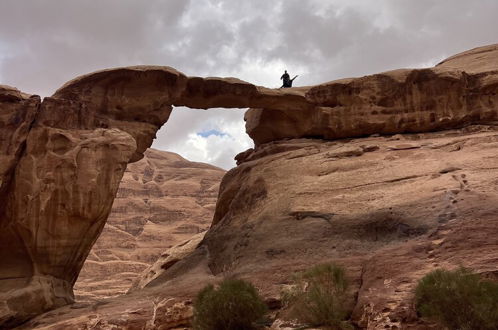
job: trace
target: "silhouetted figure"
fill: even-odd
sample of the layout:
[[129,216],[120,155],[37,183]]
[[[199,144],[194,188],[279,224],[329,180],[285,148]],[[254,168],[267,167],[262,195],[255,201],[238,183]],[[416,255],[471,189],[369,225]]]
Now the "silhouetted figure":
[[290,79],[290,77],[286,70],[285,71],[283,75],[282,75],[280,79],[283,80],[283,86],[282,84],[281,88],[287,88],[292,87],[293,80],[297,77],[297,74],[294,78]]

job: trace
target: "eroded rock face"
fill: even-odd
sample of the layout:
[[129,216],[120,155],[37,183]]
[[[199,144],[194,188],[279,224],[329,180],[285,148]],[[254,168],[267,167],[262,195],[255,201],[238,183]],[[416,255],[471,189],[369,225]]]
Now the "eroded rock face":
[[201,232],[191,237],[187,240],[163,252],[160,257],[139,276],[135,280],[129,291],[130,292],[136,291],[145,287],[158,278],[170,268],[178,262],[185,258],[195,251],[201,242],[205,235],[205,232]]
[[[456,141],[457,136],[466,139],[469,132],[455,131],[453,136],[421,135],[418,139],[437,146],[437,141],[445,141],[442,146],[432,148],[421,145],[390,145],[381,140],[366,140],[323,142],[316,138],[330,139],[347,138],[376,134],[414,133],[444,130],[476,124],[492,124],[496,118],[498,50],[496,46],[488,46],[454,56],[435,68],[394,71],[360,78],[339,80],[317,86],[276,90],[265,89],[236,79],[188,77],[169,67],[132,67],[107,70],[80,77],[68,83],[38,106],[38,99],[8,88],[0,89],[1,123],[10,122],[9,130],[20,134],[5,134],[8,147],[0,149],[7,162],[2,167],[2,197],[5,202],[1,213],[2,253],[14,256],[0,259],[0,302],[0,325],[12,324],[72,300],[72,286],[93,244],[104,226],[127,163],[140,160],[161,126],[167,121],[173,104],[198,108],[221,107],[257,107],[246,114],[247,130],[258,148],[239,157],[240,166],[226,175],[212,228],[192,256],[175,264],[151,283],[159,285],[187,274],[200,285],[200,279],[215,277],[230,271],[252,278],[270,294],[278,289],[267,277],[269,272],[282,280],[290,270],[322,260],[331,259],[346,263],[360,293],[369,288],[358,274],[369,274],[373,268],[365,269],[365,260],[377,260],[378,269],[384,269],[372,253],[393,247],[398,255],[410,256],[409,244],[397,246],[406,240],[413,242],[434,230],[449,241],[459,242],[463,221],[470,224],[477,220],[492,223],[495,210],[494,192],[487,183],[495,173],[487,164],[494,161],[494,132],[491,126],[468,139],[479,143]],[[363,307],[354,306],[354,316],[358,323],[370,326],[369,319],[379,320],[378,310],[394,297],[388,295],[372,305],[371,312],[365,314]],[[474,196],[465,194],[466,177],[481,170]],[[464,146],[469,153],[448,153],[444,144]],[[402,307],[392,303],[386,317],[392,321]],[[279,139],[315,138],[306,142],[273,142]],[[443,192],[448,186],[455,195],[466,197],[462,202]],[[434,171],[457,172],[450,175],[432,178]],[[457,246],[471,249],[478,244],[472,240]],[[450,160],[453,164],[458,170],[439,169]],[[415,280],[391,278],[388,282],[411,283]],[[27,107],[39,110],[34,118],[24,111]],[[449,258],[449,250],[441,249],[440,261]],[[418,270],[430,269],[429,261],[422,261]],[[406,162],[424,159],[425,163],[411,166]],[[446,212],[456,203],[462,212]],[[491,235],[495,227],[479,229]],[[275,239],[275,233],[282,233],[283,240]],[[457,181],[461,190],[453,189]]]
[[[0,324],[7,325],[19,322],[49,309],[72,302],[73,298],[72,287],[91,247],[100,233],[110,211],[120,181],[127,164],[137,157],[137,143],[144,139],[151,142],[155,132],[170,114],[171,106],[154,108],[143,102],[144,108],[131,108],[145,117],[143,123],[130,112],[123,114],[110,113],[100,104],[96,105],[67,99],[46,98],[42,103],[27,135],[24,149],[17,162],[11,182],[3,200],[5,209],[0,220],[3,234],[7,237],[1,240],[3,254],[12,256],[0,259],[0,268],[4,273],[0,279],[1,295]],[[146,116],[148,110],[161,112],[156,116],[152,115]],[[134,104],[131,96],[123,104]],[[147,91],[141,91],[140,96],[147,95]],[[23,113],[18,111],[17,117]]]
[[0,158],[0,194],[4,195],[13,177],[13,173],[25,146],[26,139],[31,125],[39,108],[40,100],[39,96],[33,96],[22,93],[18,90],[10,86],[0,85]]
[[285,138],[297,138],[306,137],[332,139],[366,136],[372,134],[388,134],[426,132],[460,127],[474,123],[489,123],[497,120],[498,88],[498,47],[494,45],[480,48],[457,55],[432,68],[424,69],[401,69],[358,78],[343,79],[307,88],[305,92],[305,98],[312,106],[306,108],[298,107],[290,110],[270,108],[251,109],[246,114],[246,130],[257,145]]
[[91,303],[76,303],[71,306],[66,306],[54,311],[46,313],[32,321],[17,328],[19,330],[23,329],[28,330],[39,328],[40,329],[62,330],[69,329],[82,330],[92,328],[101,330],[128,329],[164,330],[171,329],[189,329],[190,321],[193,315],[192,300],[183,298],[162,297],[158,293],[143,296],[132,295],[122,296],[105,302]]
[[[164,264],[171,264],[185,253],[186,249],[184,242],[194,236],[201,237],[210,226],[218,193],[218,186],[225,171],[212,165],[189,161],[176,154],[153,149],[148,149],[144,154],[144,158],[139,161],[128,165],[120,184],[110,215],[102,233],[90,252],[75,285],[76,300],[81,301],[107,298],[126,293],[134,281],[140,281],[141,273],[150,266],[161,256],[167,260],[156,268],[155,273],[164,269]],[[165,252],[170,246],[174,251]],[[176,249],[171,246],[182,245]]]
[[99,234],[110,210],[123,171],[135,150],[135,142],[129,134],[115,129],[99,129],[92,131],[70,131],[35,125],[29,133],[25,154],[17,164],[14,181],[8,195],[5,215],[2,219],[2,229],[13,234],[6,240],[2,240],[2,252],[12,255],[16,259],[4,258],[0,259],[0,269],[12,272],[17,276],[2,276],[1,282],[2,292],[1,296],[6,306],[2,310],[3,322],[13,318],[18,321],[52,308],[72,302],[73,296],[72,287],[89,251]]
[[475,74],[497,71],[498,69],[496,61],[497,59],[498,43],[493,45],[490,45],[476,48],[457,54],[446,59],[437,65],[437,67],[462,70],[468,73]]
[[[498,267],[496,260],[498,225],[498,193],[495,187],[498,164],[498,128],[494,126],[470,126],[466,129],[429,133],[353,139],[348,141],[327,141],[315,139],[300,139],[268,143],[245,155],[240,165],[226,174],[221,185],[214,223],[198,247],[188,257],[183,257],[181,247],[169,251],[173,257],[175,251],[181,255],[173,265],[168,265],[168,255],[152,268],[144,288],[98,305],[68,307],[32,320],[25,328],[57,329],[64,325],[77,329],[84,329],[98,320],[103,328],[117,326],[126,329],[142,328],[157,320],[154,315],[160,315],[167,329],[168,320],[164,319],[165,313],[153,313],[156,307],[167,302],[189,304],[197,292],[206,284],[232,275],[254,282],[268,302],[280,301],[280,293],[294,273],[323,262],[335,262],[345,266],[352,287],[350,305],[353,321],[362,329],[428,329],[430,325],[418,319],[412,305],[413,290],[418,280],[429,271],[440,267],[451,269],[462,265],[493,279],[497,279]],[[274,329],[279,329],[278,324],[288,324],[277,317]]]
[[[24,247],[18,238],[20,234],[17,228],[12,224],[13,220],[6,217],[6,202],[14,184],[15,171],[26,145],[26,141],[30,128],[39,109],[40,103],[40,97],[25,94],[12,87],[0,85],[0,201],[0,274],[0,278],[5,280],[0,281],[0,292],[23,287],[26,283],[26,278],[33,274],[32,266]],[[17,309],[17,305],[22,304],[22,301],[10,301],[11,305],[4,296],[0,294],[0,325],[11,317],[8,311]]]
[[[12,88],[2,87],[2,119],[8,129],[3,133],[10,139],[2,144],[2,156],[6,160],[2,168],[2,188],[4,200],[1,221],[3,239],[2,253],[12,255],[0,261],[4,274],[0,277],[1,299],[6,302],[0,307],[0,324],[7,326],[20,322],[44,311],[73,301],[72,287],[90,250],[103,228],[127,164],[141,159],[145,150],[151,145],[157,131],[168,119],[173,105],[185,105],[199,108],[264,106],[269,104],[286,109],[296,104],[307,104],[302,94],[294,91],[273,91],[234,79],[188,77],[171,68],[143,66],[105,70],[77,78],[69,82],[40,104],[38,97],[30,97]],[[31,105],[34,110],[30,112],[23,109]]]
[[[344,266],[352,283],[351,297],[357,297],[351,302],[352,320],[364,329],[427,328],[416,316],[412,302],[415,285],[423,275],[438,267],[453,269],[462,265],[494,279],[498,272],[496,257],[498,226],[498,193],[495,188],[498,164],[498,128],[494,126],[470,126],[466,129],[429,133],[363,138],[346,141],[326,141],[314,139],[291,140],[264,144],[240,158],[241,164],[227,173],[222,182],[213,224],[198,249],[198,254],[203,252],[213,275],[220,277],[232,274],[252,280],[268,297],[279,298],[279,294],[294,272],[322,263],[333,261]],[[183,264],[192,264],[197,255],[192,255],[171,268],[170,272],[179,271]],[[174,277],[189,276],[189,270]],[[165,283],[171,280],[165,274]],[[156,281],[153,286],[162,285]]]

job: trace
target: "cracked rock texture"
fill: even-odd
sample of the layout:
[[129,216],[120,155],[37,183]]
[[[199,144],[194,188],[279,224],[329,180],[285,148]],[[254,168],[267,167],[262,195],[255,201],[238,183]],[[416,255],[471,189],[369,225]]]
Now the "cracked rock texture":
[[[153,149],[148,149],[140,161],[128,165],[120,184],[110,215],[102,233],[90,252],[75,285],[75,294],[77,302],[111,297],[126,293],[131,286],[132,282],[139,279],[142,272],[154,263],[161,256],[168,259],[169,264],[178,257],[175,253],[164,251],[169,247],[183,244],[185,240],[190,240],[193,235],[202,235],[209,228],[214,212],[220,180],[226,171],[211,165],[189,161],[177,154]],[[163,270],[165,265],[161,264],[156,271]]]
[[[0,249],[6,257],[0,259],[0,325],[16,324],[44,311],[72,301],[72,287],[91,247],[103,228],[127,163],[141,160],[160,126],[167,121],[173,104],[198,108],[221,107],[253,107],[246,115],[248,133],[257,147],[237,156],[238,166],[224,176],[212,226],[194,252],[171,265],[138,291],[104,304],[76,305],[33,320],[27,327],[61,325],[85,329],[85,322],[97,315],[96,325],[138,328],[157,325],[157,308],[173,301],[186,303],[202,285],[233,274],[253,281],[270,301],[276,301],[283,284],[287,283],[292,272],[330,260],[345,265],[353,284],[352,319],[358,326],[369,329],[405,327],[428,328],[415,315],[410,301],[416,280],[435,267],[467,266],[492,278],[497,274],[496,171],[497,139],[495,122],[498,109],[498,46],[492,45],[455,55],[433,68],[395,71],[358,78],[344,79],[310,87],[270,90],[232,78],[190,78],[171,68],[145,66],[105,70],[74,79],[40,104],[33,121],[31,115],[19,116],[23,104],[38,100],[7,88],[0,102],[1,123],[17,118],[9,129],[20,133],[6,136],[4,143],[15,148],[0,149],[12,163],[2,170],[2,197],[5,202],[0,215],[2,237]],[[371,134],[390,136],[365,137]]]

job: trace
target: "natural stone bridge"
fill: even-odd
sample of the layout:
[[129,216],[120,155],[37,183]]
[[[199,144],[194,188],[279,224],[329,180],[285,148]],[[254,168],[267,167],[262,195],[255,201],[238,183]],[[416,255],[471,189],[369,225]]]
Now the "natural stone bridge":
[[288,138],[311,138],[336,139],[368,135],[425,132],[495,121],[498,114],[498,45],[491,45],[457,55],[432,68],[397,70],[364,77],[339,80],[316,86],[275,90],[256,86],[234,78],[210,78],[188,77],[172,68],[144,66],[105,70],[73,79],[41,102],[40,97],[24,94],[11,87],[0,86],[0,288],[0,327],[16,324],[47,310],[73,302],[72,287],[93,244],[104,226],[120,181],[128,163],[139,160],[152,142],[158,129],[167,121],[173,105],[204,109],[216,107],[235,108],[252,108],[246,113],[247,131],[257,146],[272,141]]

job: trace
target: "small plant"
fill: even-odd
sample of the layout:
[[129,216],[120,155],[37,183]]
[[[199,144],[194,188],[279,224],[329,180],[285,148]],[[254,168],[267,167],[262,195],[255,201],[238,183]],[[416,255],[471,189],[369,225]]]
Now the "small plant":
[[349,315],[349,312],[346,307],[347,303],[348,282],[343,268],[333,264],[326,264],[316,266],[311,269],[296,276],[295,281],[295,285],[281,295],[285,305],[290,308],[290,312],[296,316],[301,321],[313,326],[327,326],[336,329],[352,329],[351,325],[346,321]]
[[475,274],[464,268],[461,268],[454,271],[440,270],[436,270],[429,273],[420,280],[417,286],[415,294],[415,303],[417,311],[421,316],[441,324],[450,329],[473,330],[485,330],[498,329],[498,284],[493,282],[481,279],[479,275]]
[[254,323],[265,315],[267,308],[265,304],[258,294],[257,291],[251,283],[237,279],[226,279],[216,288],[212,285],[208,285],[199,292],[193,306],[194,308],[193,327],[197,330],[245,330],[254,329]]

